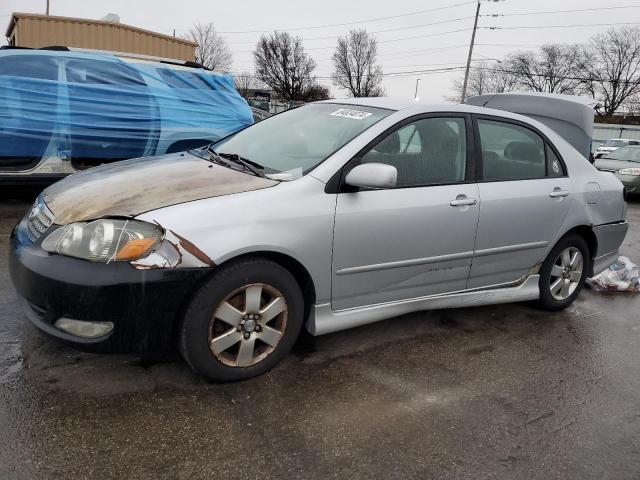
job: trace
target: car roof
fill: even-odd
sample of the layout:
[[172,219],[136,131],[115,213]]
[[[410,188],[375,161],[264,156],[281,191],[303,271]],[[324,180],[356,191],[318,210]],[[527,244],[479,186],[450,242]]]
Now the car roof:
[[103,57],[114,58],[118,58],[122,61],[129,63],[143,63],[154,64],[162,68],[179,69],[196,69],[206,73],[213,73],[207,68],[200,64],[195,62],[156,56],[124,52],[83,48],[60,46],[55,46],[36,48],[5,46],[0,47],[0,56],[9,55],[30,55],[34,54],[38,55],[59,56],[66,57],[78,54],[88,57],[92,55],[98,58]]
[[346,98],[326,100],[314,103],[319,103],[360,106],[378,108],[396,111],[410,110],[412,114],[417,114],[435,112],[454,112],[484,114],[523,121],[530,124],[538,124],[535,120],[526,116],[502,110],[450,102],[430,103],[404,98],[382,97],[365,97],[361,98]]
[[321,101],[315,103],[322,103],[346,105],[360,106],[378,108],[396,111],[410,110],[414,113],[445,112],[453,112],[485,114],[520,120],[531,123],[532,119],[526,116],[504,110],[450,102],[424,102],[408,98],[380,97],[363,97],[361,98],[340,98]]
[[421,104],[412,99],[388,97],[362,97],[358,98],[337,98],[329,100],[325,100],[318,103],[330,103],[381,108],[397,111]]

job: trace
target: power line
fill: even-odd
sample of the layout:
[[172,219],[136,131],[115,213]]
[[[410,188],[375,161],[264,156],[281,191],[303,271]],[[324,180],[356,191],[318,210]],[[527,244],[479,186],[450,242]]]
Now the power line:
[[[638,22],[622,22],[618,23],[577,24],[554,25],[536,26],[529,25],[505,27],[501,26],[478,26],[479,29],[494,30],[536,29],[559,28],[602,26],[627,25],[640,25]],[[436,32],[420,35],[383,40],[378,40],[378,44],[392,43],[396,42],[426,38],[463,32],[473,30],[470,28],[465,28],[440,32]],[[310,51],[321,50],[327,50],[334,49],[335,45],[330,46],[304,48]],[[253,53],[253,50],[240,50],[235,53]],[[509,46],[505,44],[504,46]]]
[[599,7],[595,8],[573,9],[564,10],[528,12],[521,13],[499,14],[491,14],[479,15],[482,17],[506,17],[517,16],[540,15],[548,14],[567,13],[574,13],[596,11],[604,11],[622,9],[640,8],[640,5],[630,5],[626,6]]
[[[441,73],[463,69],[465,66],[456,66],[452,67],[446,67],[433,69],[429,69],[416,71],[392,72],[386,73],[382,73],[382,76],[385,77],[404,76],[410,74],[422,74]],[[254,75],[234,75],[235,77],[242,78],[259,78]],[[332,76],[313,76],[313,78],[318,79],[332,79]]]
[[628,25],[640,25],[640,23],[636,22],[623,22],[621,23],[608,23],[586,24],[576,24],[556,25],[534,26],[513,26],[509,27],[493,26],[489,26],[477,27],[479,28],[491,30],[503,30],[526,29],[535,29],[558,28],[583,27],[600,26]]
[[[419,66],[414,64],[412,65],[387,65],[387,67],[394,68],[422,68],[442,66],[459,68],[459,64],[452,62],[445,63],[433,63],[421,65]],[[323,68],[315,70],[323,74],[330,73],[334,70],[331,68]],[[483,62],[487,60],[496,60],[492,58],[485,58],[483,59],[472,59],[472,62]],[[245,75],[241,72],[235,76],[244,77],[249,77],[253,75]],[[402,72],[387,72],[384,74],[388,75],[398,73],[404,73]]]
[[506,47],[527,47],[536,48],[541,46],[542,45],[526,44],[501,44],[481,43],[477,43],[477,45],[481,46],[485,46]]
[[[375,34],[420,28],[424,27],[456,22],[470,19],[475,17],[471,16],[461,17],[453,19],[423,24],[412,26],[408,26],[388,29],[369,32],[371,34]],[[301,38],[302,41],[310,41],[321,40],[336,39],[341,37],[343,35],[330,35],[332,36],[304,38]],[[240,44],[254,44],[258,42],[254,41],[231,41],[229,42],[225,42],[231,45]]]
[[[393,39],[378,41],[378,44],[390,43],[395,42],[409,40],[445,35],[467,31],[471,30],[469,27],[464,29],[460,29],[442,32],[436,32],[428,34],[421,35],[408,37],[404,37]],[[311,51],[316,50],[320,50],[335,49],[335,45],[330,46],[320,47],[315,47],[305,48],[305,52],[307,50]],[[242,50],[236,52],[240,53],[253,53],[253,50]]]
[[445,47],[435,48],[429,49],[408,51],[401,53],[386,53],[378,54],[378,58],[379,57],[393,56],[395,58],[405,58],[424,54],[430,52],[436,52],[456,49],[463,48],[467,48],[469,44],[461,44]]
[[[320,25],[303,27],[287,28],[277,29],[284,31],[294,31],[318,29],[335,27],[374,22],[405,17],[418,15],[463,6],[473,3],[477,0],[470,0],[465,2],[424,10],[390,16],[372,18],[341,23]],[[273,31],[273,29],[266,30],[257,30],[235,31],[220,31],[221,34],[234,34],[257,33],[268,33]]]
[[[611,79],[592,77],[566,76],[553,75],[537,73],[530,73],[529,71],[528,75],[539,77],[553,77],[557,79],[568,80],[575,80],[585,82],[604,82],[611,83],[615,82],[624,84],[637,83],[637,80],[627,80]],[[522,73],[516,70],[511,70],[503,68],[493,67],[483,67],[479,66],[477,67],[472,67],[478,70],[486,70],[495,71],[517,75]]]
[[460,29],[443,32],[438,32],[410,37],[406,37],[394,39],[378,41],[377,44],[386,43],[390,43],[400,41],[417,39],[430,37],[435,36],[445,35],[455,33],[468,31],[472,30],[469,28],[463,28],[465,29]]
[[[438,52],[462,48],[467,48],[468,46],[466,43],[461,45],[456,45],[445,47],[409,51],[404,54],[390,53],[382,54],[378,54],[378,57],[392,56],[396,59],[402,59],[422,55],[433,52],[433,53]],[[315,58],[314,60],[319,61],[317,62],[331,61],[331,58],[324,57],[322,58]],[[252,64],[248,66],[240,67],[238,68],[242,69],[253,69],[254,65]]]
[[[461,71],[467,67],[464,65],[457,65],[457,66],[429,69],[412,70],[396,72],[389,72],[381,74],[384,77],[395,77],[421,75],[444,73],[456,71]],[[598,78],[594,77],[564,76],[554,76],[558,79],[569,80],[576,80],[586,82],[595,82],[599,81],[624,83],[625,84],[636,82],[632,80],[630,81]],[[519,74],[520,72],[504,68],[490,67],[483,67],[479,66],[472,68],[479,70],[487,70],[515,74]],[[259,78],[254,75],[233,75],[240,78]],[[330,76],[316,76],[315,79],[331,80]],[[531,73],[530,75],[541,77],[548,77],[548,74],[539,74]]]

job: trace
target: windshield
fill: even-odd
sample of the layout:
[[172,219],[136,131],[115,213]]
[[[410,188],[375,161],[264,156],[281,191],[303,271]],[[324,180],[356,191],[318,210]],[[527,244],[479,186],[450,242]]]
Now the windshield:
[[627,142],[623,140],[611,139],[610,140],[606,140],[603,145],[603,146],[608,147],[622,147],[628,144],[627,143]]
[[612,152],[605,157],[607,159],[626,161],[640,163],[640,147],[627,146],[618,149]]
[[350,141],[380,120],[393,112],[389,110],[369,107],[323,103],[316,103],[290,110],[257,123],[214,145],[217,154],[235,154],[263,166],[266,174],[285,172],[291,173],[288,178],[284,176],[280,179],[295,179],[307,173]]

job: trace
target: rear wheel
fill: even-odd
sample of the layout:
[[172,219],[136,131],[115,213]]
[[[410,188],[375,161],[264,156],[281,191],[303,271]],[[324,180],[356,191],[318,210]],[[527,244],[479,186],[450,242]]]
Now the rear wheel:
[[303,321],[303,299],[300,289],[291,273],[271,260],[257,258],[238,261],[222,267],[199,291],[185,312],[180,333],[180,350],[185,359],[197,373],[213,381],[232,381],[252,377],[266,372],[289,352],[300,332]]
[[562,309],[567,307],[576,299],[584,284],[591,266],[590,256],[588,246],[583,238],[573,233],[562,238],[551,251],[540,269],[540,304],[543,308],[553,311]]

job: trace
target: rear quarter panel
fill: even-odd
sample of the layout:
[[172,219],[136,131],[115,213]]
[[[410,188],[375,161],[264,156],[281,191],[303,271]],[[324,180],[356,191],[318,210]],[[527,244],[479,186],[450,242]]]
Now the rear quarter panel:
[[571,183],[571,193],[573,200],[570,210],[562,227],[557,234],[556,241],[571,229],[580,226],[594,227],[624,220],[626,209],[626,204],[623,197],[623,185],[612,173],[599,171],[557,134],[547,129],[545,133],[554,144],[561,155],[566,165]]

